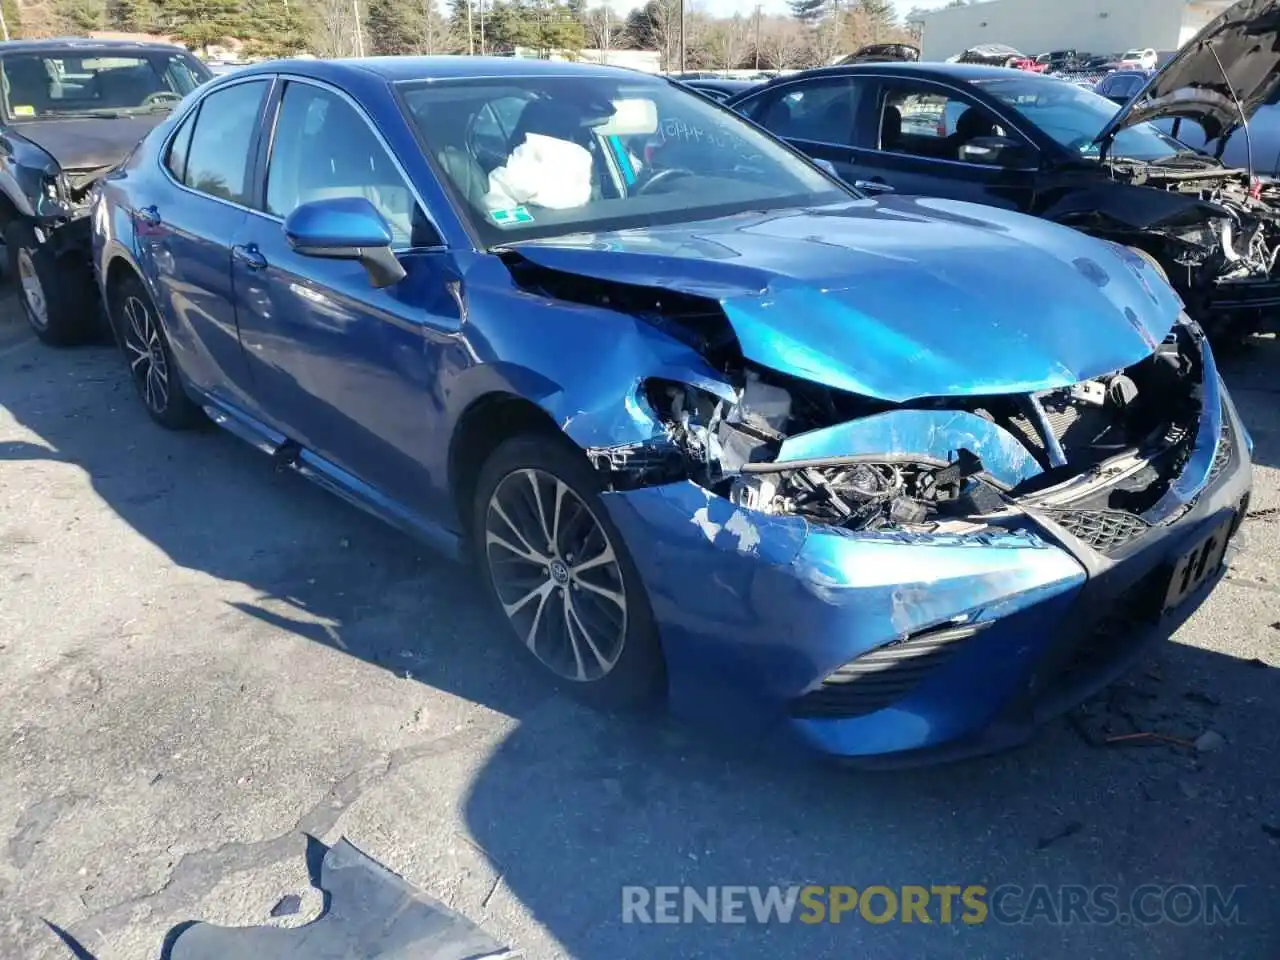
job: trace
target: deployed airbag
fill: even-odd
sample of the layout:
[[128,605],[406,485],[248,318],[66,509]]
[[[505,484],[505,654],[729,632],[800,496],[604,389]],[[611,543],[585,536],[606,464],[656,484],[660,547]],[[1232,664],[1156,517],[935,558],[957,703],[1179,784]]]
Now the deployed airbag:
[[505,164],[492,171],[489,176],[489,190],[485,198],[485,206],[490,212],[512,210],[529,204],[551,209],[566,209],[585,205],[591,197],[592,156],[585,148],[571,141],[530,133],[522,144],[513,151]]

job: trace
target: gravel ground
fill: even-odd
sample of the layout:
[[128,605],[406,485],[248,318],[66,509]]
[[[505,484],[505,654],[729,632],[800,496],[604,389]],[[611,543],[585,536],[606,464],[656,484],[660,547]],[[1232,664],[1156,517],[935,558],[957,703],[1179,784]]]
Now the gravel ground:
[[[236,925],[262,923],[285,894],[301,894],[301,923],[320,901],[307,884],[304,837],[350,841],[532,958],[904,956],[1269,957],[1280,955],[1280,792],[1276,757],[1280,671],[1280,342],[1266,341],[1226,367],[1237,400],[1257,442],[1256,491],[1244,547],[1220,589],[1152,660],[1091,706],[1084,723],[1050,725],[1031,746],[1008,755],[933,770],[869,775],[761,758],[667,723],[606,720],[551,694],[509,654],[467,575],[216,431],[174,436],[148,423],[110,347],[52,351],[27,340],[7,303],[0,321],[0,836],[0,956],[28,959],[70,956],[45,923],[61,926],[99,960],[154,957],[171,926],[195,918]],[[1144,883],[1246,886],[1239,924],[908,924],[635,926],[620,923],[621,885],[656,884],[1113,884],[1125,891]],[[1213,730],[1218,748],[1201,754],[1176,744],[1093,746],[1088,733],[1149,730],[1188,740]]]

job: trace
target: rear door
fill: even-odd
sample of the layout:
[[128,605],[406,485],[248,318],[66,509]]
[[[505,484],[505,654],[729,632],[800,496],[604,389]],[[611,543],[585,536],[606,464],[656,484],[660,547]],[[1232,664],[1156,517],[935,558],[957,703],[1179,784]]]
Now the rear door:
[[198,389],[243,405],[251,392],[247,368],[238,340],[230,268],[231,246],[246,217],[258,134],[271,78],[256,78],[217,90],[202,100],[188,115],[166,144],[163,163],[167,185],[151,197],[152,205],[134,211],[139,260],[160,302],[162,313],[171,319],[169,336],[185,375]]
[[862,78],[836,75],[809,79],[768,87],[755,97],[738,104],[736,110],[815,159],[827,161],[841,178],[850,183],[871,178],[859,160],[857,132],[860,128],[859,115],[865,106],[864,92],[875,87]]

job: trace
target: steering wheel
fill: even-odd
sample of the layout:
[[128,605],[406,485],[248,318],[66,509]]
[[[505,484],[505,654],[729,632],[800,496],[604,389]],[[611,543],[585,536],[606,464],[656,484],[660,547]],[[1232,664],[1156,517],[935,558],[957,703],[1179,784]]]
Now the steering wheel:
[[693,176],[693,172],[686,168],[672,167],[658,170],[636,188],[635,195],[646,195],[657,185],[682,177]]
[[174,91],[155,91],[145,96],[140,106],[145,107],[165,102],[178,102],[182,100],[182,96]]

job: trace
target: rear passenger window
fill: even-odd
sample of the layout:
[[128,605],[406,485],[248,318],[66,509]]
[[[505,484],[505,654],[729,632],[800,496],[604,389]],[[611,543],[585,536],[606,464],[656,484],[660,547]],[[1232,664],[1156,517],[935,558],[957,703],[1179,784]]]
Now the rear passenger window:
[[174,177],[181,182],[184,178],[187,164],[187,158],[192,134],[198,109],[192,111],[184,121],[178,132],[171,142],[168,155],[165,161],[166,166]]
[[847,145],[854,145],[854,125],[863,84],[847,77],[821,79],[802,84],[791,85],[773,93],[766,93],[744,110],[751,119],[780,137]]
[[192,189],[241,204],[249,204],[251,189],[248,175],[252,165],[250,153],[268,83],[264,80],[242,83],[216,92],[203,99],[190,139],[182,182]]

